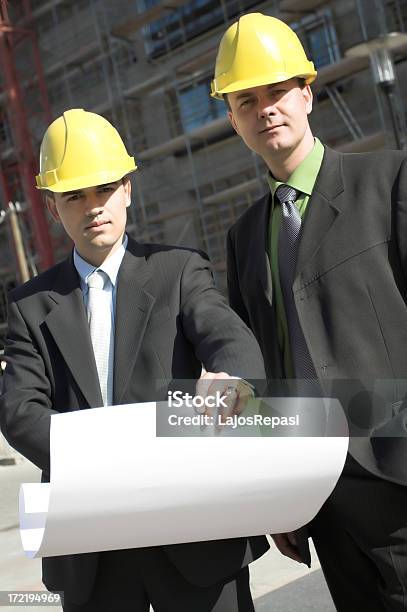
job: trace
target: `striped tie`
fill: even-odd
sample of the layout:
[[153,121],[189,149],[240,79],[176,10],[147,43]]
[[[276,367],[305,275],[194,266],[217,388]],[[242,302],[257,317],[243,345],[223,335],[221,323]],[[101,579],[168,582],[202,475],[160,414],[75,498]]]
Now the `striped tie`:
[[109,285],[110,281],[106,273],[100,270],[95,270],[88,278],[87,282],[89,287],[88,296],[88,318],[90,333],[97,369],[102,397],[104,406],[112,404],[113,398],[113,378],[114,336],[112,327],[111,312],[111,293],[109,289]]
[[295,274],[301,226],[301,217],[295,202],[299,194],[295,189],[287,185],[280,185],[274,194],[281,204],[282,210],[282,216],[278,244],[278,258],[280,281],[287,321],[290,345],[295,375],[297,379],[316,379],[317,377],[298,317],[292,289]]

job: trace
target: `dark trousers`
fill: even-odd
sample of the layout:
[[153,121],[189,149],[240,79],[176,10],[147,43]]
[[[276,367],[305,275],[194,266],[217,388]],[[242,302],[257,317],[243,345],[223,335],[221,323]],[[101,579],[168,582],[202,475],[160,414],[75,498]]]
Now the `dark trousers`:
[[91,597],[84,605],[77,605],[64,601],[63,612],[137,612],[148,612],[151,604],[156,612],[255,612],[249,588],[249,572],[247,566],[231,581],[203,588],[191,584],[181,575],[160,547],[105,552],[100,554],[99,566]]
[[407,488],[373,476],[348,456],[344,472],[332,494],[310,526],[310,532],[314,542],[326,580],[338,612],[398,612],[407,610]]

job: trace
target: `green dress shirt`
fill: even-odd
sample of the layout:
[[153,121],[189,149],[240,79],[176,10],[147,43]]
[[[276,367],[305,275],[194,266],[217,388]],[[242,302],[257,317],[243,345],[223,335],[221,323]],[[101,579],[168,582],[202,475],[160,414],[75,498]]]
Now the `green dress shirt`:
[[301,192],[296,202],[302,219],[303,218],[323,159],[324,149],[321,142],[316,137],[313,149],[294,171],[285,183],[277,180],[269,173],[268,180],[272,198],[269,226],[268,255],[270,260],[273,289],[273,297],[276,307],[278,341],[283,357],[284,373],[287,378],[294,378],[293,365],[283,298],[280,283],[278,261],[278,243],[282,212],[280,203],[274,196],[276,189],[282,184],[286,184]]

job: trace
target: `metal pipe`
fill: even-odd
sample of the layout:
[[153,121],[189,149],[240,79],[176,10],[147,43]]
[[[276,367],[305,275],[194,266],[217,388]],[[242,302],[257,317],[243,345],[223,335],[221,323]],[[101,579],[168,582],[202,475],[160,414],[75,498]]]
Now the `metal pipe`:
[[405,130],[405,124],[403,127],[403,118],[401,114],[402,112],[399,106],[394,83],[383,86],[386,97],[390,113],[393,131],[397,149],[404,150],[407,148],[407,142]]

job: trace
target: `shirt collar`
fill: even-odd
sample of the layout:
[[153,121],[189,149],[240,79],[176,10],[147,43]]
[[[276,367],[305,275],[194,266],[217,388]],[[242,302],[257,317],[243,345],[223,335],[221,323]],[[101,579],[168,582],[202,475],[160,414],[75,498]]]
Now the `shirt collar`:
[[96,269],[104,271],[108,275],[113,287],[115,287],[120,266],[122,262],[128,242],[128,237],[125,235],[121,246],[111,255],[97,268],[83,259],[79,254],[75,246],[73,256],[74,264],[80,277],[82,290],[87,289],[87,282],[88,278]]
[[309,196],[311,195],[320,169],[324,153],[324,147],[318,138],[314,138],[314,147],[305,158],[293,172],[285,183],[274,178],[270,172],[268,173],[267,178],[273,198],[276,190],[281,184],[286,184]]

